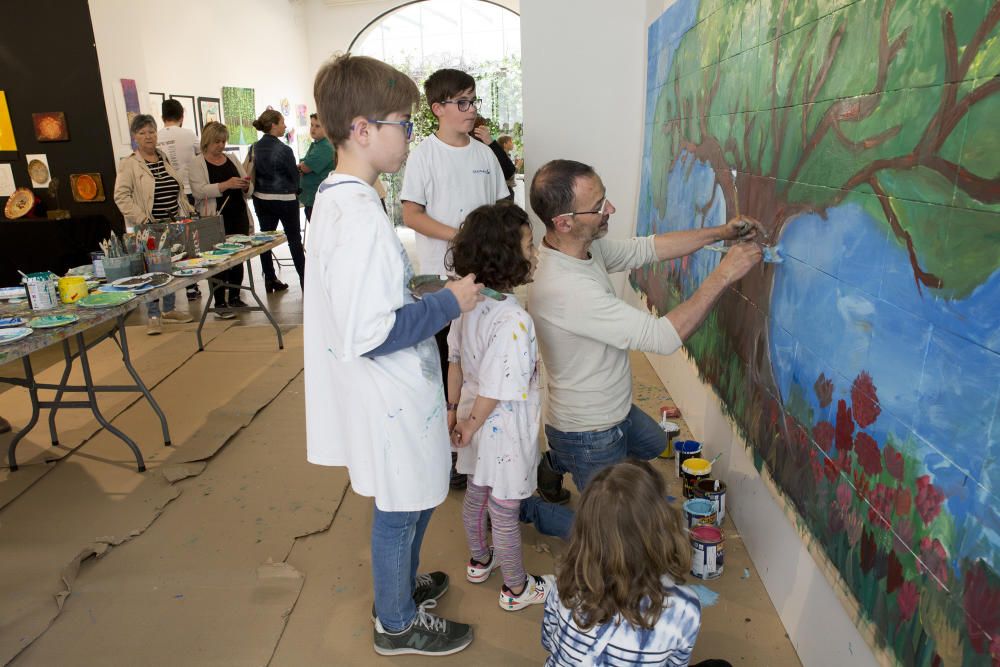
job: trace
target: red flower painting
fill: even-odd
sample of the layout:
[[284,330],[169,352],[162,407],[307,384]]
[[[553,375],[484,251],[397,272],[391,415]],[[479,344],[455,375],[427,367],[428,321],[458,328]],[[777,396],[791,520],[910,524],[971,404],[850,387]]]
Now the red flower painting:
[[813,436],[817,444],[825,451],[829,451],[833,443],[835,433],[833,424],[827,421],[819,421],[813,428]]
[[929,524],[940,512],[942,503],[944,499],[944,494],[931,483],[929,475],[924,475],[916,479],[917,490],[916,503],[918,513],[925,524]]
[[875,476],[882,472],[882,457],[876,441],[865,432],[859,432],[856,437],[854,443],[855,451],[859,462],[862,466],[867,474]]
[[891,444],[886,444],[883,450],[883,454],[885,461],[886,470],[897,480],[902,482],[904,473],[904,460],[902,454],[895,449]]
[[835,440],[837,449],[845,452],[851,450],[853,446],[854,420],[853,422],[851,409],[847,407],[846,402],[843,399],[839,400],[836,419]]
[[877,395],[875,387],[868,372],[862,371],[853,383],[851,391],[852,408],[855,421],[860,427],[864,428],[874,423],[881,411],[876,399]]
[[1000,589],[991,585],[983,561],[977,560],[967,572],[964,582],[963,605],[966,615],[967,628],[970,640],[975,650],[980,653],[985,653],[989,645],[989,636],[1000,637]]
[[917,588],[912,582],[906,581],[899,588],[897,596],[897,601],[902,621],[906,621],[912,618],[917,609],[919,602],[919,594]]

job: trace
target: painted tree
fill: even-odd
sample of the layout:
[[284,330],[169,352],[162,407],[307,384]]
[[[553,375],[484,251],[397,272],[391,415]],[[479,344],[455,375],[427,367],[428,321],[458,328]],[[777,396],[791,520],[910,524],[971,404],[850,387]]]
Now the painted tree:
[[[1000,268],[1000,134],[994,126],[1000,114],[1000,0],[700,0],[697,23],[682,38],[654,103],[647,201],[664,217],[675,167],[694,158],[712,167],[716,178],[715,195],[700,211],[706,215],[723,197],[727,217],[742,213],[762,221],[772,243],[803,214],[825,212],[844,203],[862,207],[907,254],[914,287],[924,298],[964,299]],[[766,321],[776,268],[767,264],[744,279],[736,292],[728,294],[706,324],[723,335],[690,340],[701,371],[717,388],[779,486],[806,517],[819,485],[857,495],[878,517],[893,506],[927,524],[930,493],[935,490],[926,478],[903,489],[902,457],[889,445],[879,460],[877,444],[861,430],[879,417],[868,375],[859,378],[850,404],[838,402],[835,423],[815,422],[796,395],[782,397],[774,377]],[[834,516],[861,552],[863,575],[886,567],[903,621],[935,633],[946,625],[926,622],[948,605],[903,577],[898,553],[887,558],[883,531],[866,532],[854,516]],[[661,313],[678,297],[662,288],[662,277],[646,272],[633,277]],[[995,620],[968,613],[975,654],[989,652],[980,634]],[[822,375],[814,387],[821,406],[831,405],[832,384]],[[950,643],[941,631],[932,641],[940,658]],[[938,555],[943,545],[929,538],[925,558]],[[854,478],[844,475],[854,461]],[[881,474],[882,484],[868,484]]]

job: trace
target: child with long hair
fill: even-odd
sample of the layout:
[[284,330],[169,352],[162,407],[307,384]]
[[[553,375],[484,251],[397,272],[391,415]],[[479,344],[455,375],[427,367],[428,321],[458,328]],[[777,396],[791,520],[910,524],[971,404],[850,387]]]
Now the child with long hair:
[[[487,298],[453,323],[449,335],[448,409],[453,441],[458,448],[457,471],[469,475],[462,516],[471,555],[466,578],[472,583],[484,583],[498,565],[504,581],[498,601],[502,609],[513,611],[544,602],[554,583],[552,577],[527,574],[523,565],[519,518],[520,502],[534,493],[539,455],[540,396],[538,385],[538,355],[532,319],[513,295],[513,289],[530,281],[537,261],[528,215],[516,205],[503,203],[478,207],[469,214],[451,243],[449,266],[457,275],[475,274],[477,281],[503,295],[502,299]],[[486,531],[487,511],[492,521],[493,547],[488,546]]]
[[[630,459],[601,470],[588,483],[582,495],[567,548],[558,569],[557,586],[546,601],[541,642],[550,655],[546,662],[547,667],[574,665],[688,665],[700,627],[701,611],[699,599],[691,588],[681,585],[691,566],[691,548],[678,510],[666,501],[666,487],[660,475],[645,461]],[[713,660],[698,664],[722,667],[730,664],[724,661]]]

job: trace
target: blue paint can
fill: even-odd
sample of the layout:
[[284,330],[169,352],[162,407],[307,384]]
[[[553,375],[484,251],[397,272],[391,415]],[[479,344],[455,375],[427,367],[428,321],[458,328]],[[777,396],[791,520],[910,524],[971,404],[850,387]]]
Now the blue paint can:
[[699,441],[685,440],[683,441],[676,441],[674,444],[676,468],[676,474],[680,479],[683,463],[688,459],[700,457],[702,450],[702,445]]
[[715,525],[717,521],[717,511],[714,503],[704,498],[697,498],[686,501],[683,505],[684,514],[687,521],[688,528],[691,529],[704,525]]

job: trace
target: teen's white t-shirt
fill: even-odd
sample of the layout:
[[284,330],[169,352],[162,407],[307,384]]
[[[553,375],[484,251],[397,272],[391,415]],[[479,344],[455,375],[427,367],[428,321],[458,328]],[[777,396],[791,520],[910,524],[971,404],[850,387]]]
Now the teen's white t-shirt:
[[478,395],[499,400],[498,404],[466,447],[458,448],[457,471],[471,475],[476,485],[491,487],[493,497],[510,500],[527,498],[535,491],[540,453],[538,440],[540,423],[540,403],[538,357],[533,321],[511,293],[505,301],[485,299],[473,310],[462,315],[451,327],[448,338],[449,360],[462,362],[463,383],[457,417],[466,420]]
[[189,166],[191,161],[199,152],[199,141],[192,130],[176,126],[168,126],[158,130],[157,137],[157,147],[166,154],[172,164],[178,172],[186,194],[191,194],[188,175]]
[[304,298],[304,346],[307,461],[320,465],[348,467],[352,487],[359,495],[373,497],[378,508],[384,511],[416,511],[437,507],[448,494],[450,447],[439,354],[433,337],[391,354],[369,358],[362,356],[384,342],[395,322],[395,311],[413,300],[407,285],[414,271],[374,189],[358,179],[334,173],[322,182],[316,197],[310,225],[310,260],[307,264]]
[[[411,151],[406,165],[400,199],[423,205],[429,217],[457,229],[470,212],[480,206],[493,203],[510,195],[500,165],[490,148],[474,139],[465,147],[449,146],[432,134]],[[445,258],[448,242],[416,234],[416,242],[420,274],[445,274]]]

